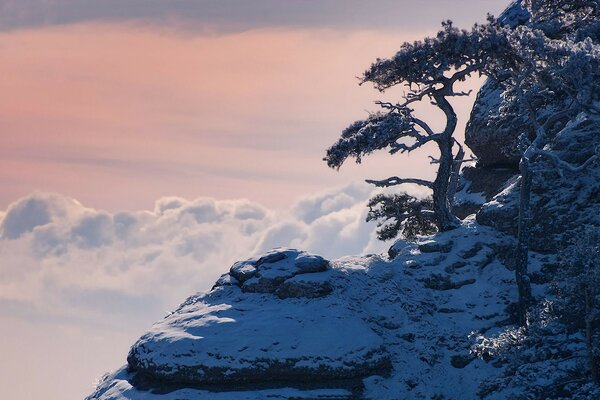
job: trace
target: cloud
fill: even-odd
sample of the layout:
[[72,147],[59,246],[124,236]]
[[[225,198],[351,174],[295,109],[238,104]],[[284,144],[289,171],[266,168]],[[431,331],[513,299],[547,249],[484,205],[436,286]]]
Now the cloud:
[[[426,3],[414,0],[399,1],[393,0],[380,0],[377,5],[359,0],[314,0],[287,2],[276,0],[256,0],[251,2],[243,0],[212,1],[208,0],[177,0],[168,2],[157,0],[105,0],[101,2],[92,2],[85,0],[5,0],[0,5],[0,28],[5,30],[33,26],[66,24],[94,20],[141,20],[170,25],[182,25],[188,28],[214,33],[236,31],[269,27],[319,27],[360,28],[376,26],[381,29],[393,29],[401,25],[406,28],[422,27],[424,21],[439,21],[453,16],[460,22],[475,14],[480,20],[489,12],[497,13],[505,7],[507,2],[499,0],[482,0],[475,2],[464,0],[449,1],[433,0]],[[465,3],[463,7],[455,3]]]
[[69,214],[79,209],[83,210],[83,208],[76,200],[54,195],[37,193],[10,205],[4,216],[1,220],[0,229],[0,237],[11,239],[16,239],[35,228],[64,218],[71,217]]
[[0,313],[15,314],[15,304],[21,304],[23,310],[35,309],[36,313],[26,312],[23,318],[34,315],[62,320],[71,318],[82,323],[97,324],[99,320],[124,321],[146,315],[153,320],[192,293],[210,288],[218,276],[234,262],[279,246],[297,247],[333,258],[348,254],[385,250],[387,245],[376,241],[374,234],[374,225],[365,223],[365,201],[371,194],[371,188],[363,183],[328,190],[300,200],[287,210],[271,210],[248,200],[217,200],[210,198],[187,199],[176,197],[165,197],[158,200],[153,210],[109,212],[86,207],[76,200],[56,194],[34,193],[11,204],[0,218]]
[[[375,240],[373,224],[365,223],[365,203],[372,190],[365,184],[354,184],[330,189],[301,199],[287,209],[273,210],[248,200],[220,200],[204,197],[191,200],[179,197],[164,197],[155,202],[151,210],[109,212],[88,207],[76,200],[59,194],[35,193],[15,201],[0,213],[0,324],[7,329],[0,346],[8,368],[0,374],[0,398],[82,398],[92,390],[91,382],[105,372],[119,367],[124,361],[128,346],[157,320],[190,295],[210,288],[220,274],[224,273],[234,261],[248,258],[276,246],[298,247],[331,258],[350,254],[384,251],[389,244]],[[25,376],[35,384],[25,389],[8,384]],[[61,358],[61,369],[53,368],[57,358]]]

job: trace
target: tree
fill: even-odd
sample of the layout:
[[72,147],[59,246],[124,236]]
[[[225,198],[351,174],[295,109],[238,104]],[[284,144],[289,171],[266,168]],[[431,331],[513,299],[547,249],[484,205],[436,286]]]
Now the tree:
[[600,335],[598,331],[600,324],[600,228],[592,226],[587,226],[580,229],[575,236],[576,240],[571,246],[561,253],[561,267],[553,284],[553,288],[558,297],[556,308],[558,314],[568,327],[584,331],[589,369],[592,378],[596,383],[600,383]]
[[522,2],[531,15],[531,20],[537,29],[543,30],[546,36],[553,39],[561,39],[574,32],[586,27],[597,18],[600,12],[600,3],[596,0],[526,0]]
[[400,194],[389,195],[379,194],[370,199],[367,205],[369,209],[366,220],[368,222],[372,220],[382,220],[377,224],[378,228],[377,235],[379,239],[383,241],[395,238],[400,232],[404,238],[411,239],[415,238],[419,234],[428,234],[435,233],[436,229],[433,210],[433,203],[430,198],[424,199],[419,199],[404,193]]
[[596,154],[579,165],[575,165],[562,160],[554,153],[546,148],[551,141],[552,136],[562,129],[571,118],[583,111],[595,113],[599,111],[595,103],[600,93],[600,48],[588,37],[582,40],[580,35],[575,35],[576,39],[568,37],[559,40],[548,37],[544,31],[526,26],[521,26],[506,34],[510,45],[492,65],[490,75],[499,81],[505,89],[503,94],[505,110],[515,110],[528,118],[533,134],[523,133],[519,141],[521,156],[519,165],[520,173],[518,231],[515,264],[515,275],[518,289],[519,321],[522,326],[526,325],[527,311],[532,301],[528,270],[529,245],[531,234],[531,193],[533,166],[536,161],[543,158],[550,160],[561,177],[567,173],[580,173],[597,160]]
[[[356,121],[343,131],[339,140],[327,150],[325,160],[330,167],[339,169],[348,157],[354,157],[359,164],[362,156],[384,149],[392,153],[408,153],[429,143],[436,143],[440,156],[432,161],[438,165],[435,181],[411,178],[392,177],[382,180],[366,180],[378,187],[388,187],[405,184],[416,184],[432,190],[431,207],[422,207],[417,211],[413,200],[390,197],[384,201],[384,197],[378,197],[376,202],[396,205],[390,209],[391,214],[385,214],[386,207],[382,207],[381,212],[369,214],[376,218],[387,218],[396,216],[409,225],[414,221],[432,221],[440,232],[450,230],[459,226],[459,219],[451,213],[458,176],[464,155],[462,148],[453,136],[457,125],[457,114],[448,99],[470,94],[454,90],[457,82],[465,81],[471,74],[483,71],[491,54],[497,53],[505,44],[504,37],[493,24],[475,25],[471,31],[459,30],[448,21],[442,24],[443,28],[436,37],[402,45],[397,54],[391,59],[378,60],[362,75],[361,84],[370,82],[381,92],[398,85],[406,90],[403,101],[394,104],[389,102],[375,102],[381,107],[380,111],[369,115],[367,119]],[[445,126],[441,132],[434,131],[427,122],[417,117],[412,106],[427,100],[445,116]],[[402,219],[401,215],[413,215],[413,219],[408,218]],[[414,217],[416,211],[421,214],[419,218]],[[419,228],[419,222],[414,227]]]

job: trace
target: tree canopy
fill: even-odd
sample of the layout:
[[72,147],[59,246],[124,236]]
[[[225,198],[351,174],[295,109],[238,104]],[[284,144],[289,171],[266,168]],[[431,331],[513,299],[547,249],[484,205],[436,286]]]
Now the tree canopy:
[[[406,91],[402,101],[395,103],[379,101],[380,111],[370,114],[366,119],[357,121],[344,130],[339,140],[327,150],[325,160],[330,167],[339,169],[348,158],[354,158],[358,164],[364,156],[379,150],[386,150],[391,154],[408,153],[429,143],[435,143],[439,151],[439,158],[432,157],[432,162],[438,164],[435,181],[411,178],[392,177],[384,180],[367,180],[380,188],[406,184],[414,184],[426,187],[432,191],[432,207],[421,210],[426,213],[434,212],[433,219],[430,214],[422,217],[434,223],[438,230],[449,230],[458,226],[459,222],[452,212],[455,189],[464,155],[462,147],[453,136],[458,122],[456,112],[449,101],[451,97],[465,96],[470,93],[456,91],[455,83],[465,81],[472,73],[482,73],[493,56],[501,53],[509,44],[501,26],[490,23],[474,26],[470,31],[457,29],[449,20],[442,24],[442,30],[434,37],[411,43],[404,43],[394,57],[387,59],[377,59],[363,75],[360,84],[372,83],[375,88],[382,92],[394,86],[401,86]],[[440,131],[434,131],[427,121],[417,117],[412,106],[419,102],[429,102],[445,116],[445,127]],[[404,223],[410,223],[415,219],[407,219]],[[415,210],[404,209],[410,214]]]

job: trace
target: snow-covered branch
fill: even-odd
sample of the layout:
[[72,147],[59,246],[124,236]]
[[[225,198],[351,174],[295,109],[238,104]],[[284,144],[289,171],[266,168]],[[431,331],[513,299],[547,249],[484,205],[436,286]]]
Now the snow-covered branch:
[[587,159],[586,161],[579,165],[574,165],[561,159],[558,155],[553,152],[547,150],[541,149],[537,149],[535,152],[536,155],[542,156],[550,160],[556,167],[558,172],[562,178],[563,174],[562,171],[565,170],[574,173],[578,173],[583,171],[591,165],[598,161],[598,149],[596,149],[596,154]]
[[372,184],[378,187],[389,187],[404,184],[414,184],[422,186],[433,189],[433,182],[421,179],[413,178],[407,178],[392,177],[382,180],[366,180],[367,183]]

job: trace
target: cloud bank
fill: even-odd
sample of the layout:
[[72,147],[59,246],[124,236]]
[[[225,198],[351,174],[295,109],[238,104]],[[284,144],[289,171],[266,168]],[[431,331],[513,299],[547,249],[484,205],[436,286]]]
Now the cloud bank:
[[303,198],[287,210],[274,211],[247,200],[217,200],[210,198],[186,199],[175,197],[165,197],[158,200],[153,210],[111,213],[86,207],[74,199],[56,194],[36,193],[14,202],[0,216],[0,313],[14,314],[18,310],[28,310],[27,318],[73,319],[79,323],[113,323],[152,315],[170,309],[190,294],[209,289],[216,278],[234,262],[279,246],[297,247],[332,258],[348,254],[383,251],[387,245],[378,242],[374,235],[374,225],[365,223],[365,202],[372,190],[365,185],[350,185]]
[[[94,379],[122,365],[129,345],[156,321],[191,294],[209,289],[220,274],[224,273],[234,261],[246,258],[276,246],[292,246],[318,253],[330,258],[350,254],[384,251],[388,245],[377,241],[374,236],[374,225],[364,223],[366,210],[365,201],[371,194],[371,187],[356,184],[333,189],[303,198],[286,210],[273,210],[248,200],[216,200],[212,198],[187,199],[176,197],[164,197],[155,202],[154,209],[131,212],[108,212],[88,207],[72,198],[57,194],[35,193],[15,201],[0,213],[0,323],[4,330],[0,348],[4,362],[0,364],[0,398],[42,398],[49,399],[82,398],[93,390]],[[13,385],[17,381],[25,381],[31,385]],[[60,358],[60,368],[55,367]]]

